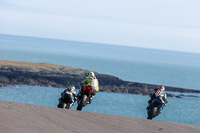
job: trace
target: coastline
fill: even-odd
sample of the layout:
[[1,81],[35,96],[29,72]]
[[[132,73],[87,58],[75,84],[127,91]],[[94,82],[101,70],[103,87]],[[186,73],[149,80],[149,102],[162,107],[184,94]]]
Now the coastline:
[[[79,84],[82,79],[84,79],[85,75],[90,71],[88,70],[87,70],[76,68],[69,67],[46,63],[34,63],[14,61],[2,60],[0,60],[0,86],[5,86],[20,85],[41,86],[48,87],[67,88],[65,87],[73,84],[75,87],[79,87]],[[151,93],[152,89],[156,88],[158,85],[156,85],[141,83],[125,81],[122,80],[117,77],[111,75],[101,74],[95,72],[100,84],[100,91],[110,92],[123,93],[135,94],[142,95],[148,95]],[[166,91],[175,92],[179,92],[182,94],[176,95],[175,95],[171,93],[168,94],[168,97],[180,98],[185,96],[187,96],[182,93],[190,93],[189,97],[199,97],[195,95],[192,95],[192,93],[200,93],[200,90],[196,90],[180,88],[165,86],[166,87]]]

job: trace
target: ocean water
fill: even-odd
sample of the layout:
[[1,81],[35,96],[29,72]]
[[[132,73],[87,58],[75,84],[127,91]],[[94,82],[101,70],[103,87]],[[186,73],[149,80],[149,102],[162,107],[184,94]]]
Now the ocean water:
[[158,50],[130,47],[119,46],[100,44],[79,42],[59,40],[36,38],[5,35],[0,34],[0,59],[20,61],[40,63],[38,62],[44,62],[79,68],[95,71],[99,73],[108,74],[116,76],[124,80],[129,81],[162,85],[192,89],[200,89],[200,54],[178,52]]
[[[113,75],[118,77],[123,80],[137,82],[155,84],[160,84],[168,86],[179,87],[190,89],[195,89],[200,90],[200,54],[178,52],[129,47],[100,44],[70,41],[47,39],[39,38],[4,35],[0,34],[0,59],[9,60],[30,62],[39,63],[43,62],[85,69],[95,71],[99,73]],[[146,108],[149,97],[147,96],[134,95],[130,94],[122,94],[103,92],[99,92],[92,104],[84,108],[83,111],[87,111],[134,117],[143,118],[147,118]],[[45,106],[56,107],[58,103],[58,99],[62,90],[62,89],[57,88],[24,86],[16,86],[14,87],[0,88],[0,100],[7,101],[25,103]],[[199,114],[200,106],[200,98],[185,97],[181,99],[173,98],[169,98],[169,102],[160,116],[154,119],[157,120],[189,124],[196,125],[200,125],[200,118]],[[76,105],[74,105],[72,109],[76,109]]]

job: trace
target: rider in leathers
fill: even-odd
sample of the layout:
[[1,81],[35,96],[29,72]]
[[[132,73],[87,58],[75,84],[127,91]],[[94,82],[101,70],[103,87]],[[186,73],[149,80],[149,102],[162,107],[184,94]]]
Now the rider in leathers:
[[149,99],[148,104],[149,104],[147,108],[148,110],[151,106],[152,101],[157,98],[161,99],[162,103],[163,101],[163,106],[158,110],[157,115],[161,114],[160,113],[160,112],[166,104],[168,102],[166,93],[164,92],[165,88],[164,86],[160,85],[159,87],[154,89],[154,93],[153,91],[150,95],[150,101]]
[[[89,100],[89,104],[91,104],[92,99],[96,96],[96,94],[99,90],[99,83],[94,73],[95,72],[90,71],[92,72],[89,72],[88,76],[81,82],[80,83],[80,84],[82,88],[86,86],[91,85],[93,89],[93,94],[92,92],[91,96]],[[78,97],[81,92],[81,88],[79,91]]]
[[77,100],[75,88],[72,84],[71,86],[70,86],[64,90],[61,94],[61,98],[59,98],[59,102],[60,100],[64,101],[64,94],[67,93],[70,97],[71,98],[70,107],[75,104],[76,100]]

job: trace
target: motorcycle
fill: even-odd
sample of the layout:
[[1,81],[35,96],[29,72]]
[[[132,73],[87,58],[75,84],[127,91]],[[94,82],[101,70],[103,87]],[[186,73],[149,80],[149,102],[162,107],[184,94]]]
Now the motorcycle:
[[91,99],[91,94],[93,93],[93,89],[92,86],[88,85],[90,86],[86,86],[81,89],[81,93],[79,95],[77,99],[77,101],[78,107],[77,105],[77,110],[80,110],[81,111],[83,107],[87,106],[89,103],[90,97]]
[[59,104],[57,106],[58,108],[71,109],[71,108],[74,104],[72,100],[72,96],[69,94],[65,93],[61,96],[62,97],[57,100],[59,100]]
[[152,119],[160,114],[160,109],[162,109],[163,105],[163,103],[160,98],[157,98],[153,100],[151,104],[147,107],[147,111],[148,117],[147,119]]

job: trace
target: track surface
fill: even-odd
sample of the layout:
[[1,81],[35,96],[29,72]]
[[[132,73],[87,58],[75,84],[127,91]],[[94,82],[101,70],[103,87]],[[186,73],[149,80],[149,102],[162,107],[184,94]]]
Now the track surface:
[[166,122],[160,121],[141,119],[137,118],[127,117],[112,115],[80,111],[61,109],[34,105],[17,103],[10,102],[0,101],[0,133],[200,133],[200,126],[189,125],[183,124]]

